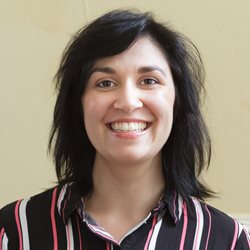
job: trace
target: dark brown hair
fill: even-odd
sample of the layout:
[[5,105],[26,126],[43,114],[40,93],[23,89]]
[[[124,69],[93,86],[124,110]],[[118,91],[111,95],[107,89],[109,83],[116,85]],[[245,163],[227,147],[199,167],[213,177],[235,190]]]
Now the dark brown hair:
[[174,119],[171,133],[162,150],[162,164],[165,174],[167,189],[176,189],[186,201],[190,195],[202,199],[212,195],[212,193],[198,178],[203,169],[210,164],[211,144],[209,135],[200,110],[200,95],[204,88],[204,70],[200,55],[197,49],[189,39],[171,28],[156,21],[150,13],[142,13],[137,11],[117,10],[103,15],[77,32],[65,50],[62,59],[60,66],[56,75],[58,94],[54,112],[54,118],[49,141],[49,151],[53,153],[59,183],[75,183],[83,196],[88,195],[93,188],[92,173],[93,162],[95,157],[95,149],[91,144],[85,130],[83,119],[83,113],[81,101],[81,97],[84,92],[89,75],[95,60],[101,58],[118,54],[130,47],[138,38],[147,35],[156,41],[164,50],[168,59],[175,85],[176,97],[174,108]]

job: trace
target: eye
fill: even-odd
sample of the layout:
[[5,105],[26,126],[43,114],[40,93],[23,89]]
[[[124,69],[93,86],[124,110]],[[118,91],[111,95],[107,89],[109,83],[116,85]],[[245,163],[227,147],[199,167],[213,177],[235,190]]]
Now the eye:
[[102,81],[101,81],[97,83],[97,87],[102,88],[110,88],[116,86],[115,83],[109,80],[104,80]]
[[147,79],[143,79],[142,82],[143,85],[152,85],[157,84],[160,82],[155,79],[151,78],[145,78]]

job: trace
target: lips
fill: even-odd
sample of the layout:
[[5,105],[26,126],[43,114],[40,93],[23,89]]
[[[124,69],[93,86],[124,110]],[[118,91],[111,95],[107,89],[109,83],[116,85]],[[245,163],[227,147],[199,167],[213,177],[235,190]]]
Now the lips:
[[111,122],[108,127],[112,130],[118,132],[141,132],[145,130],[149,127],[149,123],[145,122]]

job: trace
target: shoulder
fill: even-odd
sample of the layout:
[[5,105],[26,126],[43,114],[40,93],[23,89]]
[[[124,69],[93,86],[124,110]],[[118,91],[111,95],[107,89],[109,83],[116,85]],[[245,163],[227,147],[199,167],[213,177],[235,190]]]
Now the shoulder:
[[23,234],[27,231],[27,227],[33,225],[37,225],[42,226],[50,223],[50,213],[53,208],[55,211],[56,203],[58,198],[60,187],[55,187],[48,190],[44,191],[29,198],[25,199],[21,199],[6,205],[0,211],[0,242],[5,240],[7,243],[10,238],[13,245],[11,246],[15,247],[15,244],[18,244],[18,239],[21,233]]
[[52,222],[56,222],[58,225],[62,225],[63,223],[61,216],[58,210],[58,206],[64,186],[58,186],[47,190],[26,199],[21,199],[11,203],[3,207],[0,211],[0,248],[1,250],[1,245],[6,247],[2,249],[18,249],[18,247],[22,241],[24,245],[29,243],[26,239],[31,239],[34,245],[37,239],[43,239],[44,242],[51,242],[51,228]]
[[14,215],[18,216],[17,212],[21,212],[22,208],[27,206],[31,206],[35,208],[35,207],[39,207],[39,211],[40,210],[50,203],[51,203],[53,194],[58,188],[59,187],[56,187],[49,189],[40,193],[35,195],[28,198],[21,199],[13,202],[4,206],[0,211],[0,215],[3,221],[6,219],[11,218],[9,217]]
[[[191,201],[188,207],[189,212],[190,216],[189,216],[192,221],[196,221],[195,222],[197,230],[197,225],[202,226],[204,231],[206,227],[208,237],[208,241],[211,245],[209,246],[217,245],[221,245],[221,249],[223,249],[222,245],[227,244],[233,249],[239,249],[236,247],[240,246],[239,250],[240,249],[250,249],[250,243],[249,234],[244,226],[238,221],[227,214],[195,198],[191,198]],[[245,248],[241,247],[245,244]]]

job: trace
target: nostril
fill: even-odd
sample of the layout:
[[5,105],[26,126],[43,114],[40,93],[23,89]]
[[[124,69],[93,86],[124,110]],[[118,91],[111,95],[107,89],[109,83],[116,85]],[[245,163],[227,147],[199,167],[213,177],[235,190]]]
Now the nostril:
[[127,101],[119,99],[120,100],[117,100],[114,104],[114,108],[117,109],[122,110],[128,112],[130,112],[136,109],[144,107],[143,106],[143,102],[137,99],[138,100],[128,101]]
[[138,99],[137,108],[139,108],[143,107],[143,102],[139,100]]

